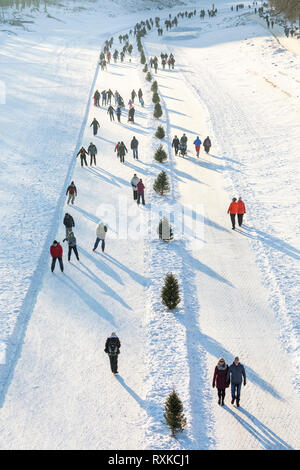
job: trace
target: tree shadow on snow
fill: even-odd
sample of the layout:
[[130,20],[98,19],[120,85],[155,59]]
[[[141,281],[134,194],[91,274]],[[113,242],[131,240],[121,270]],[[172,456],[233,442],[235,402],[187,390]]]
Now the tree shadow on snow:
[[[236,413],[230,408],[224,405],[223,409],[229,413],[258,441],[265,449],[282,450],[293,450],[293,448],[287,443],[278,436],[269,428],[251,414],[245,410],[241,406],[239,409],[239,413]],[[240,416],[240,413],[244,414],[248,418],[252,421],[253,425],[248,422]]]

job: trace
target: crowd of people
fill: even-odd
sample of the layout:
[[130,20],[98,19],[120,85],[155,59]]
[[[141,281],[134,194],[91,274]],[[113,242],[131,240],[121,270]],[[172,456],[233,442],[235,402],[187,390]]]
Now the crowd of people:
[[[222,357],[215,368],[212,387],[217,387],[218,393],[218,403],[223,406],[224,402],[226,389],[231,384],[232,405],[235,400],[238,407],[240,403],[241,384],[246,385],[246,375],[244,366],[240,362],[237,356],[229,367]],[[124,45],[120,52],[116,49],[112,54],[111,50],[114,40],[113,38],[105,42],[104,48],[100,55],[100,62],[101,70],[105,70],[113,57],[115,63],[120,59],[122,63],[127,52],[131,57],[132,46],[129,42],[129,37],[138,33],[142,27],[150,29],[154,24],[154,20],[158,31],[162,30],[159,17],[142,22],[129,31],[129,34],[119,36],[119,42]],[[124,100],[118,91],[113,92],[110,88],[101,92],[97,89],[93,95],[94,107],[101,107],[106,107],[110,121],[115,121],[114,116],[117,115],[117,120],[120,124],[122,111],[125,107]],[[75,223],[74,218],[67,212],[63,220],[66,235],[63,241],[68,243],[68,261],[71,261],[72,252],[79,262],[79,257],[76,238],[74,233]],[[121,342],[114,331],[106,340],[104,352],[108,354],[112,373],[118,374],[118,356],[120,352]],[[237,214],[239,227],[243,222],[243,217],[246,212],[245,203],[240,199],[233,198],[228,210],[234,231],[235,227],[235,218]],[[133,193],[133,199],[138,204],[145,205],[145,187],[142,179],[135,173],[130,182]],[[96,157],[98,152],[96,145],[91,141],[87,150],[82,146],[77,154],[80,159],[81,167],[88,166],[87,157],[90,156],[90,166],[97,165]],[[50,248],[50,253],[52,258],[51,271],[54,272],[57,260],[62,272],[64,271],[62,245],[55,239]],[[128,122],[134,122],[135,107],[133,106],[137,97],[140,104],[144,107],[143,93],[140,88],[137,93],[133,88],[128,103]],[[188,137],[184,132],[180,139],[175,135],[172,141],[172,146],[176,155],[187,156]],[[95,243],[92,249],[95,253],[100,243],[103,254],[105,250],[105,241],[108,228],[102,220],[97,226]],[[78,192],[73,180],[66,190],[67,205],[74,205]],[[191,17],[196,15],[196,10],[190,13],[186,12],[180,13],[172,21],[171,14],[165,24],[167,31],[178,24],[178,17]],[[123,141],[118,141],[114,150],[121,163],[124,163],[128,149]],[[175,59],[173,54],[166,54],[162,52],[160,56],[163,70],[168,65],[169,69],[174,69]],[[138,160],[139,156],[139,141],[134,135],[130,143],[133,159]],[[198,135],[193,142],[196,154],[199,159],[202,142]],[[202,141],[205,152],[209,154],[212,145],[209,135]],[[93,135],[97,135],[100,125],[95,117],[91,124]],[[158,57],[150,57],[150,65],[157,73],[158,65]],[[207,12],[210,17],[216,15],[217,11],[214,7]],[[204,18],[206,12],[202,9],[199,17]],[[114,98],[114,106],[111,104]]]

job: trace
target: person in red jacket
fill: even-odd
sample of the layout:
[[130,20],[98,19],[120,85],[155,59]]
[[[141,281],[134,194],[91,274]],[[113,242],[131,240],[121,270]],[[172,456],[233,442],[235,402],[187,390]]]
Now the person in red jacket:
[[63,261],[62,262],[63,251],[62,247],[59,242],[58,243],[55,239],[54,241],[50,248],[50,253],[52,257],[51,271],[53,272],[55,267],[56,262],[57,258],[59,261],[61,272],[65,271],[64,270]]
[[225,362],[224,358],[220,358],[214,372],[212,387],[215,388],[216,385],[218,392],[218,404],[224,406],[225,392],[226,388],[230,385],[226,382],[226,378],[228,371],[228,366]]
[[238,207],[237,211],[238,223],[241,228],[243,221],[243,217],[246,212],[246,210],[244,202],[243,202],[241,197],[239,197],[239,199],[237,203],[237,207]]
[[142,179],[140,179],[139,183],[137,185],[137,203],[139,206],[140,202],[140,198],[142,198],[142,204],[145,205],[144,195],[144,191],[145,187],[142,181]]
[[228,209],[227,213],[229,213],[231,218],[232,226],[233,231],[235,228],[235,217],[237,213],[238,209],[237,199],[235,198],[233,198],[231,203]]

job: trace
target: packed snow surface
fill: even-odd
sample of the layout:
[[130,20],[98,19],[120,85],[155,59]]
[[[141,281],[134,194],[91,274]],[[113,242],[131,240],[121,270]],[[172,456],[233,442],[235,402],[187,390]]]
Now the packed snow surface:
[[[120,49],[118,36],[127,32],[137,21],[158,15],[165,19],[170,10],[151,10],[153,2],[142,2],[140,11],[124,10],[124,2],[109,2],[66,14],[60,9],[51,10],[52,19],[41,13],[28,30],[0,31],[1,94],[0,114],[1,132],[1,209],[0,429],[1,449],[300,449],[299,360],[299,247],[300,63],[297,39],[274,36],[251,11],[231,12],[231,2],[215,1],[219,13],[213,18],[179,19],[179,25],[159,38],[155,30],[143,39],[146,57],[172,52],[176,59],[175,70],[159,70],[156,76],[163,110],[162,120],[153,119],[152,95],[135,47],[131,61],[109,65],[106,72],[99,71],[98,57],[105,40],[114,37],[114,46]],[[225,407],[218,407],[216,390],[211,387],[213,371],[220,355],[229,363],[238,354],[249,378],[242,392],[240,409],[231,405],[228,388]],[[131,90],[144,89],[145,108],[137,104],[134,124],[127,122],[127,110],[122,113],[121,124],[109,120],[106,107],[94,108],[92,97],[96,88],[118,90],[125,100],[126,110]],[[186,431],[173,440],[163,422],[163,409],[166,397],[174,386],[182,400],[188,423]],[[174,313],[161,306],[160,292],[166,273],[173,271],[180,283],[181,304]],[[157,240],[158,212],[184,215],[184,237],[175,223],[175,240],[169,243]],[[80,260],[67,261],[63,215],[69,211],[74,218]],[[118,376],[112,376],[104,349],[105,339],[114,330],[122,342]],[[227,209],[232,197],[242,196],[247,208],[244,227],[232,232]],[[50,272],[49,247],[55,238],[63,244],[65,273]],[[97,167],[82,168],[76,155],[80,147],[92,142],[98,146]],[[132,197],[131,178],[136,172],[146,185],[146,207],[137,207]],[[152,158],[159,142],[154,135],[159,122],[167,130],[163,144],[169,160],[161,165]],[[152,189],[154,179],[163,168],[169,175],[171,190],[166,197],[157,196]],[[91,251],[100,219],[108,225],[105,253]],[[175,157],[170,143],[176,133],[180,138],[184,131],[188,138],[188,157]],[[212,152],[196,157],[192,141],[211,136]],[[74,206],[67,206],[65,192],[72,179],[79,190]],[[122,165],[113,149],[122,139],[129,150]],[[139,141],[139,160],[134,160],[129,145],[134,134]],[[101,125],[98,135],[94,138],[90,124],[95,116]],[[173,15],[185,6],[170,9]],[[211,6],[205,0],[198,8]]]

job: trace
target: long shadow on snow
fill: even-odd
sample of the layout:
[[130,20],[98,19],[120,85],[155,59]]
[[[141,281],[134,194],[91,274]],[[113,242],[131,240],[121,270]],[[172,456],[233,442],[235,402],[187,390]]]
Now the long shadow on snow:
[[233,410],[226,406],[222,408],[229,413],[262,445],[265,449],[282,450],[292,450],[292,448],[289,444],[284,441],[271,430],[260,421],[248,412],[241,407],[239,408],[239,412],[242,413],[249,418],[252,422],[254,426],[249,423],[237,413],[236,414]]
[[[83,271],[77,264],[72,265],[78,270],[85,276],[98,285],[99,285],[99,287],[103,289],[109,298],[110,297],[118,302],[125,308],[129,310],[133,310],[132,309],[115,291],[100,279],[81,261],[78,263],[85,268],[87,272]],[[78,249],[79,253],[82,253],[82,250],[79,246]],[[86,292],[80,287],[82,294]]]
[[218,172],[221,172],[225,170],[229,170],[241,173],[241,170],[235,168],[229,165],[227,165],[224,167],[223,165],[219,165],[212,162],[209,162],[204,160],[200,160],[196,157],[189,157],[195,164],[203,168],[207,168],[206,169]]
[[126,266],[119,261],[114,258],[110,255],[106,253],[104,254],[105,258],[110,262],[125,272],[135,281],[143,286],[148,286],[150,282],[149,278],[143,276],[130,269],[128,266]]
[[[88,170],[95,174],[95,176],[96,176],[112,184],[114,184],[117,186],[121,186],[113,182],[113,179],[117,180],[120,184],[128,186],[130,186],[130,183],[122,178],[115,175],[114,175],[106,170],[105,170],[101,168],[93,169],[89,168],[86,170]],[[104,176],[103,176],[102,172],[103,173],[107,175],[112,179],[110,180]],[[112,158],[116,156],[114,154],[114,156]]]
[[99,223],[100,221],[100,219],[92,214],[89,213],[83,209],[75,205],[71,207],[75,210],[76,210],[81,213],[87,218],[92,221],[96,223]]
[[245,164],[243,163],[228,157],[224,156],[217,156],[210,153],[208,155],[211,157],[221,160],[229,161],[230,162],[243,166],[245,166]]
[[[297,260],[300,260],[300,251],[289,244],[274,236],[268,234],[255,228],[256,227],[252,228],[244,225],[243,228],[249,231],[247,232],[240,230],[237,231],[247,237],[261,242],[268,245],[272,248],[283,253],[284,254],[289,256]],[[255,232],[252,235],[251,231]]]
[[[76,294],[88,307],[98,315],[99,315],[109,322],[114,326],[117,327],[114,319],[111,313],[107,310],[106,310],[104,306],[97,301],[80,286],[71,278],[65,274],[63,276],[57,277],[59,281],[64,284]],[[77,269],[83,273],[83,271],[75,265],[74,265]]]
[[104,257],[103,255],[101,261],[97,259],[97,257],[98,253],[93,254],[93,255],[87,252],[86,250],[81,247],[80,250],[84,255],[87,258],[96,265],[97,268],[101,270],[105,274],[111,277],[119,283],[119,284],[124,285],[124,284],[121,278],[117,272],[115,271],[103,261]]

